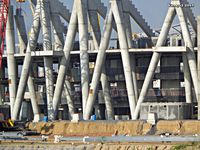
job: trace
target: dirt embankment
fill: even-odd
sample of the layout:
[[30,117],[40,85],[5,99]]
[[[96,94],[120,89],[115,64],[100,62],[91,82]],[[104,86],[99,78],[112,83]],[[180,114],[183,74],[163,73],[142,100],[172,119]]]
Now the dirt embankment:
[[121,135],[140,135],[147,134],[151,128],[152,126],[149,124],[142,121],[93,121],[94,122],[87,121],[89,122],[83,121],[74,123],[74,122],[65,121],[62,121],[58,122],[52,122],[46,123],[42,122],[36,123],[29,123],[27,124],[27,128],[33,131],[37,131],[39,133],[46,135],[53,135],[74,136],[102,136]]
[[159,121],[156,126],[156,130],[157,130],[156,132],[157,134],[161,132],[169,132],[173,134],[182,135],[196,135],[194,134],[200,135],[200,121],[194,120],[184,120],[180,121]]
[[169,132],[176,135],[189,135],[200,134],[200,121],[191,121],[188,120],[184,121],[159,121],[156,126],[153,127],[153,126],[149,124],[144,121],[87,121],[75,122],[77,123],[67,121],[51,122],[46,123],[42,122],[36,123],[29,123],[27,124],[27,128],[33,131],[37,131],[39,133],[46,135],[52,135],[73,136],[101,136],[122,135],[138,135],[159,134]]

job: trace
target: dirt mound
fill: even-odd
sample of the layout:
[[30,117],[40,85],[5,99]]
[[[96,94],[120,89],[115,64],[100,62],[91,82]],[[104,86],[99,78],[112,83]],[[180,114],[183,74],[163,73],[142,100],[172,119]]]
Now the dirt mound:
[[156,130],[157,130],[156,134],[159,134],[167,132],[175,134],[180,134],[181,127],[182,125],[181,126],[182,122],[180,121],[159,121],[156,126]]
[[189,135],[200,134],[200,121],[194,121],[190,120],[192,121],[160,121],[154,126],[145,122],[146,121],[82,121],[74,123],[75,122],[65,121],[52,122],[46,123],[42,122],[36,123],[31,123],[27,124],[27,128],[33,131],[37,131],[39,133],[46,135],[52,135],[73,136],[102,136],[123,135],[128,135],[132,136],[137,135],[158,134],[166,133],[167,132],[171,133],[175,135]]
[[151,129],[151,125],[142,121],[93,121],[89,121],[75,122],[77,123],[66,121],[62,121],[60,122],[45,123],[43,122],[35,123],[31,123],[27,124],[27,128],[33,131],[37,131],[39,133],[46,135],[54,135],[73,136],[101,136],[122,135],[141,135],[145,134]]
[[200,134],[200,121],[191,121],[187,120],[189,121],[183,121],[182,123],[181,134],[189,135]]

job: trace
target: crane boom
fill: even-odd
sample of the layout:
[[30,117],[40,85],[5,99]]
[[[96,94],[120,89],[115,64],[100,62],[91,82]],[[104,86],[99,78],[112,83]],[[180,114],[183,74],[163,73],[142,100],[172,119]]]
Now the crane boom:
[[5,34],[6,30],[6,26],[8,15],[8,13],[10,2],[9,0],[0,0],[0,69],[2,66],[2,60],[4,49]]

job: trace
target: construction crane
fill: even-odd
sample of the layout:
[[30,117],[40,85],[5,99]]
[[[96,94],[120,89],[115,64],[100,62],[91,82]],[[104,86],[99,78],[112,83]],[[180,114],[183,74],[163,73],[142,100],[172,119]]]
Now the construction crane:
[[[9,8],[10,2],[10,0],[0,0],[0,69],[2,66],[2,59],[4,50],[5,34],[6,30],[6,26],[8,15]],[[17,0],[15,1],[20,3],[25,2],[25,0]]]
[[[2,64],[2,59],[4,50],[5,38],[6,30],[6,26],[8,18],[9,9],[10,5],[10,0],[0,0],[0,70],[1,72]],[[3,131],[7,129],[12,129],[10,128],[14,127],[14,122],[10,119],[5,120],[4,118],[4,114],[0,113],[0,131]],[[17,3],[21,3],[26,1],[25,0],[16,0]]]
[[6,26],[8,15],[8,13],[10,2],[9,0],[0,0],[0,69],[2,65],[2,58],[4,49],[4,45],[5,37]]

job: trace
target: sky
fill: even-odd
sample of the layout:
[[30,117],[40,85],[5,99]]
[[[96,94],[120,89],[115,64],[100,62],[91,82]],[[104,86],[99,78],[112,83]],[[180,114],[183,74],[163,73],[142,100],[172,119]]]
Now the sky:
[[[169,7],[169,4],[171,0],[132,0],[132,2],[141,13],[144,17],[145,19],[152,28],[156,29],[161,27],[166,15],[167,11]],[[188,0],[189,3],[194,4],[194,6],[192,9],[195,15],[196,16],[200,15],[200,0]],[[70,8],[72,7],[73,0],[61,0],[64,4]],[[101,1],[105,3],[105,5],[108,5],[109,1],[110,0],[103,0]],[[135,29],[137,33],[138,29],[136,25],[135,28]],[[177,20],[174,22],[177,23]],[[134,31],[134,26],[133,29]]]
[[[167,11],[169,7],[170,0],[150,0],[150,2],[147,2],[147,0],[133,0],[134,3],[137,9],[138,8],[141,12],[141,13],[150,25],[154,28],[160,28],[165,18]],[[195,16],[200,15],[200,1],[198,0],[189,0],[187,1],[193,4],[194,4],[194,8],[192,8],[192,9],[195,14]]]
[[[161,27],[163,22],[166,15],[167,10],[169,7],[170,0],[132,0],[132,1],[144,17],[145,19],[152,28],[157,29]],[[28,22],[31,22],[31,18],[30,9],[28,2],[28,0],[25,1],[27,1],[26,3],[21,5],[22,9],[24,10],[25,18]],[[200,15],[200,0],[187,0],[191,3],[195,5],[194,6],[192,9],[195,15],[196,16]],[[72,9],[73,0],[59,0],[64,3],[65,7],[66,5],[68,9]],[[132,26],[134,32],[138,32],[142,31],[136,26],[138,25],[134,24]],[[110,0],[103,0],[101,1],[105,3],[105,5],[108,5],[109,1]],[[15,0],[11,0],[11,1],[14,5],[19,7],[20,6],[16,4]],[[176,24],[177,23],[177,19],[174,23]],[[30,28],[30,25],[28,25],[28,28]]]

